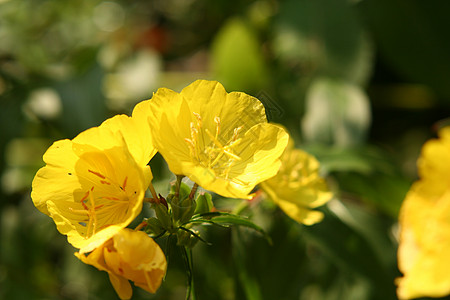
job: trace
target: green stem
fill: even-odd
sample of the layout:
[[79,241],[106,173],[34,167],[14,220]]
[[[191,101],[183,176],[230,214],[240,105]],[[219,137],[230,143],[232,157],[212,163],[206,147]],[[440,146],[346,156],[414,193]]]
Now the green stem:
[[193,266],[192,249],[188,249],[186,246],[182,247],[183,255],[187,271],[188,279],[188,286],[186,294],[186,300],[196,300],[196,296],[194,287]]
[[198,188],[198,184],[196,183],[194,183],[194,184],[189,195],[189,200],[192,200],[193,199]]
[[256,278],[247,270],[246,265],[246,251],[245,246],[242,241],[243,239],[241,233],[240,228],[232,228],[232,255],[237,273],[237,282],[242,288],[245,294],[245,299],[252,300],[262,300],[263,298],[260,291],[260,287]]
[[235,206],[231,213],[235,215],[240,215],[249,205],[249,201],[247,200],[242,200],[239,204]]
[[186,249],[186,246],[185,248],[187,251],[188,260],[190,265],[191,273],[191,281],[190,286],[191,284],[191,290],[192,300],[196,300],[195,287],[194,283],[193,266],[193,261],[192,248]]
[[181,182],[184,177],[184,175],[176,175],[176,182],[174,198],[175,198],[175,203],[178,203],[179,197],[179,193],[181,185]]

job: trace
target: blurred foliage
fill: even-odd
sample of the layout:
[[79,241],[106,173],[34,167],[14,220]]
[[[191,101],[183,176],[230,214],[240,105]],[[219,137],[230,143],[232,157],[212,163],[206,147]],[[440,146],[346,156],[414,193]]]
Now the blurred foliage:
[[[115,294],[105,274],[79,262],[73,255],[74,250],[57,231],[51,220],[33,207],[30,198],[31,179],[42,163],[42,155],[50,144],[57,139],[69,138],[117,113],[129,113],[135,103],[149,98],[159,86],[179,90],[197,78],[220,80],[227,89],[247,92],[261,99],[271,120],[286,126],[300,147],[315,155],[322,164],[322,169],[336,198],[321,210],[326,214],[322,223],[308,227],[294,223],[270,203],[257,202],[243,212],[267,231],[273,241],[272,245],[255,233],[242,228],[227,229],[211,227],[203,233],[212,246],[200,244],[194,249],[194,275],[199,299],[359,299],[396,299],[394,279],[400,275],[396,267],[397,214],[404,196],[416,174],[415,163],[422,145],[450,115],[450,43],[447,37],[449,3],[443,0],[359,0],[250,0],[218,1],[196,0],[114,1],[0,0],[0,176],[0,299],[114,299]],[[150,295],[138,289],[134,293],[136,299],[184,299],[186,284],[184,265],[171,241],[160,240],[161,246],[170,256],[168,275],[157,295]],[[158,192],[167,190],[168,171],[159,156],[151,163]],[[236,200],[213,201],[216,207],[225,209]]]

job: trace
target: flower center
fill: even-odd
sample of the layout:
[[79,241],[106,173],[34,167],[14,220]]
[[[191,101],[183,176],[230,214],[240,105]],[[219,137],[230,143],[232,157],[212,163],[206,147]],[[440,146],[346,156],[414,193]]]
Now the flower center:
[[295,183],[299,185],[304,185],[309,183],[315,177],[311,177],[309,169],[308,162],[306,158],[302,157],[295,153],[291,153],[287,159],[285,159],[285,163],[281,167],[278,174],[282,174],[282,179],[284,182],[292,184]]
[[117,223],[121,221],[123,215],[126,215],[130,200],[126,193],[126,191],[128,176],[126,176],[122,184],[116,184],[109,178],[98,172],[89,169],[88,172],[93,174],[99,178],[99,184],[107,187],[106,192],[103,187],[101,192],[94,192],[95,187],[99,185],[94,182],[94,184],[84,195],[79,201],[81,205],[82,209],[74,209],[73,207],[69,207],[70,211],[78,215],[85,216],[78,224],[85,227],[85,232],[79,232],[87,239],[99,231],[114,223]]
[[214,117],[215,129],[214,135],[208,128],[203,128],[203,123],[201,115],[193,111],[193,113],[197,122],[190,122],[190,138],[184,138],[189,148],[191,157],[202,166],[212,170],[218,175],[227,179],[230,171],[237,161],[242,160],[236,153],[235,148],[242,140],[239,136],[243,126],[238,127],[233,129],[233,133],[228,134],[229,138],[224,137],[225,133],[221,135],[221,121],[219,116]]

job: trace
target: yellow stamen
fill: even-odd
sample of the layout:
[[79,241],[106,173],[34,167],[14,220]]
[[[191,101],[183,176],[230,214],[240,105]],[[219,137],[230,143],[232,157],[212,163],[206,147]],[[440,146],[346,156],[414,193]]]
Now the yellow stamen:
[[94,234],[95,234],[96,230],[97,223],[97,219],[95,209],[95,203],[92,191],[89,191],[89,204],[90,206],[88,212],[89,218],[89,222],[88,224],[86,238],[88,238]]
[[220,118],[216,116],[214,119],[214,121],[216,124],[216,134],[215,139],[217,139],[220,132]]
[[[201,114],[194,112],[192,112],[197,122],[196,126],[193,121],[190,124],[190,138],[185,138],[185,141],[188,145],[190,151],[190,155],[198,161],[201,165],[215,170],[219,176],[227,176],[231,168],[235,162],[241,160],[240,156],[236,154],[233,148],[241,142],[239,135],[244,126],[240,126],[234,129],[231,137],[225,145],[219,138],[221,131],[221,117],[215,116],[213,120],[216,125],[214,136],[208,128],[204,128],[203,132],[201,132],[203,124]],[[209,138],[208,143],[205,143],[205,136]],[[203,144],[199,144],[199,137],[203,142]]]

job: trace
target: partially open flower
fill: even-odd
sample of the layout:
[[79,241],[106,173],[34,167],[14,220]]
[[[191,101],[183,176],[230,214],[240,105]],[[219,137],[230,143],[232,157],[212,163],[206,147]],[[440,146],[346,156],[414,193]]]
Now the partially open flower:
[[264,107],[259,100],[246,94],[238,92],[227,93],[221,84],[215,81],[197,80],[179,93],[164,88],[160,89],[153,95],[152,99],[141,103],[135,110],[139,110],[148,115],[148,119],[156,147],[167,162],[171,171],[176,174],[188,176],[192,180],[204,188],[226,197],[246,198],[255,185],[275,175],[280,166],[279,157],[287,145],[288,135],[284,129],[279,126],[267,123]]
[[166,272],[167,264],[166,259],[162,250],[154,240],[141,231],[135,231],[128,229],[123,229],[103,244],[87,255],[83,254],[75,253],[78,258],[85,263],[93,266],[102,271],[108,272],[110,280],[115,290],[121,299],[130,299],[132,295],[132,288],[128,280],[133,281],[135,285],[151,293],[155,293],[161,284]]
[[123,134],[125,125],[130,127],[131,118],[126,116],[117,116],[98,127],[92,128],[81,133],[72,140],[61,140],[54,143],[43,156],[47,165],[38,171],[33,181],[31,194],[33,202],[38,209],[53,218],[60,232],[68,236],[68,241],[82,252],[89,252],[126,226],[140,213],[145,192],[152,178],[151,170],[147,164],[149,159],[148,154],[142,154],[137,147],[131,146],[133,139]]
[[440,139],[434,139],[427,142],[423,147],[421,155],[418,161],[420,180],[414,183],[407,194],[401,208],[399,217],[400,225],[400,240],[398,252],[398,264],[403,276],[396,281],[398,287],[397,292],[399,299],[409,299],[428,296],[433,297],[441,297],[450,294],[450,183],[450,127],[446,127],[439,132]]
[[332,193],[330,192],[324,179],[319,176],[319,163],[314,157],[299,149],[295,149],[293,143],[290,143],[281,157],[281,166],[277,175],[261,183],[261,187],[278,206],[290,217],[300,223],[311,225],[322,220],[324,214],[312,209],[324,204],[332,198]]

